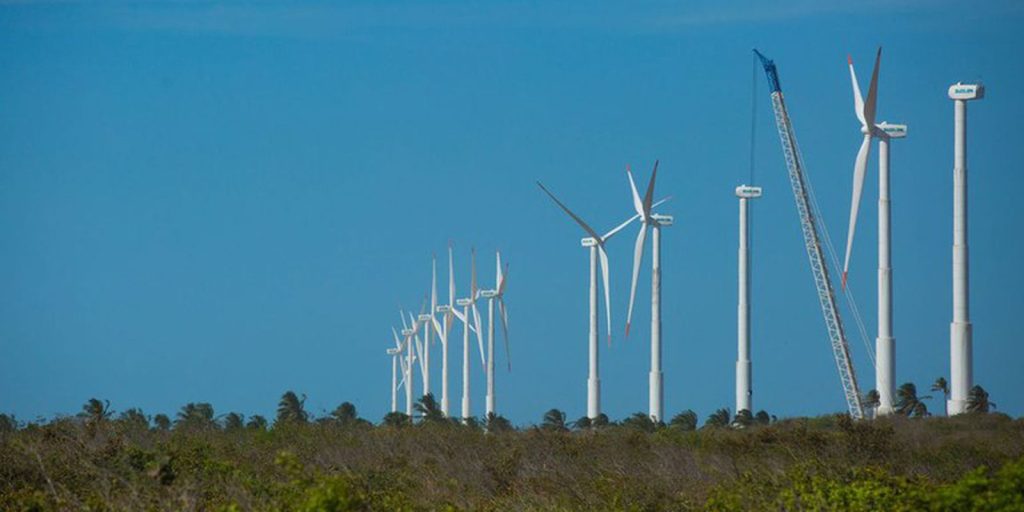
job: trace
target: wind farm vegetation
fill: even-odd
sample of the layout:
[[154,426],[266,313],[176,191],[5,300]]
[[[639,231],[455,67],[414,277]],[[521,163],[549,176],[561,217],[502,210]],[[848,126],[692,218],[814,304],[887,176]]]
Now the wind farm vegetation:
[[134,408],[115,413],[108,402],[90,399],[78,415],[24,423],[0,414],[0,510],[278,510],[282,511],[409,510],[1021,510],[1024,505],[1024,419],[979,411],[951,418],[895,415],[870,421],[852,421],[846,414],[774,420],[765,412],[731,416],[726,408],[700,422],[692,411],[677,412],[667,423],[655,423],[643,412],[614,422],[606,419],[571,421],[558,408],[538,413],[537,424],[515,426],[499,416],[464,423],[442,416],[432,396],[419,400],[414,418],[393,412],[376,424],[360,417],[350,402],[315,417],[304,409],[304,397],[288,391],[281,399],[276,418],[215,413],[211,403],[188,403],[175,415],[148,416]]

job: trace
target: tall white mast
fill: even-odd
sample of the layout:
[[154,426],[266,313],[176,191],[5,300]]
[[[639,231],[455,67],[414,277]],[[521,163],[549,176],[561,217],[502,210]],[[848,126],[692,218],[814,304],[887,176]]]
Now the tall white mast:
[[762,193],[761,187],[741,185],[734,190],[736,195],[739,199],[739,238],[738,261],[738,295],[737,326],[738,346],[736,368],[736,396],[735,410],[738,414],[742,409],[752,413],[752,366],[750,356],[750,312],[749,308],[750,294],[749,281],[750,277],[749,258],[749,240],[748,221],[749,217],[748,200],[761,197]]
[[668,215],[651,214],[650,223],[652,230],[652,267],[651,330],[651,367],[649,375],[649,416],[654,422],[664,421],[663,404],[664,396],[663,389],[661,317],[661,253],[660,248],[661,228],[671,226],[673,222],[673,217]]
[[984,98],[984,86],[979,84],[966,84],[956,83],[949,88],[948,95],[954,102],[954,220],[953,239],[953,320],[951,324],[950,358],[951,362],[950,385],[951,396],[948,402],[948,414],[953,415],[967,413],[967,402],[969,391],[973,383],[972,338],[972,327],[969,317],[969,280],[967,194],[966,138],[967,125],[966,114],[966,101]]
[[397,377],[398,357],[400,357],[399,349],[388,349],[387,352],[391,357],[392,376],[391,377],[391,405],[390,412],[397,412],[397,388],[398,384]]
[[876,345],[876,389],[879,394],[879,403],[876,415],[886,415],[894,412],[895,390],[895,341],[893,334],[891,245],[890,180],[889,164],[890,160],[889,146],[891,139],[904,138],[907,134],[907,126],[883,122],[876,126],[884,132],[879,138],[879,189],[878,212],[878,319]]

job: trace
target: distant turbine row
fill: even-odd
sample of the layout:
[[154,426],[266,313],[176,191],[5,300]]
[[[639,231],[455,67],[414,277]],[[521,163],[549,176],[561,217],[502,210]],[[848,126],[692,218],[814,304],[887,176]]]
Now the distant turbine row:
[[[431,394],[430,357],[434,334],[440,341],[442,356],[442,382],[440,407],[445,417],[450,416],[449,364],[448,347],[455,319],[462,325],[462,381],[461,418],[471,418],[470,345],[470,331],[475,334],[482,364],[486,375],[486,402],[485,417],[496,412],[495,387],[494,343],[495,333],[495,306],[501,322],[509,370],[511,371],[508,330],[508,315],[504,297],[507,287],[508,265],[502,266],[500,251],[496,255],[496,275],[494,289],[478,289],[475,250],[471,250],[470,291],[468,297],[456,298],[456,290],[453,248],[448,244],[448,304],[438,304],[436,256],[432,261],[429,303],[425,300],[418,316],[400,309],[401,332],[392,327],[394,346],[386,351],[392,356],[391,411],[398,412],[398,389],[405,387],[405,413],[412,417],[414,404],[413,383],[414,370],[418,363],[422,379],[422,395]],[[485,350],[477,301],[487,299],[487,346]]]

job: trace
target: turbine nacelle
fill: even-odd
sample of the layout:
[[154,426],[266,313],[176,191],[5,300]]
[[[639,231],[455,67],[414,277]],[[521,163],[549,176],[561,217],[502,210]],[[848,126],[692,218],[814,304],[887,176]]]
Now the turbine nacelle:
[[755,186],[741,185],[735,188],[735,193],[737,197],[750,199],[762,197],[762,188]]
[[451,306],[447,305],[440,305],[436,307],[436,312],[442,314],[447,314],[452,311],[452,310]]
[[652,222],[657,225],[662,227],[666,227],[674,225],[674,218],[672,215],[656,214],[652,214],[650,217]]
[[592,237],[586,237],[581,239],[581,246],[586,248],[593,247],[599,245],[596,239]]
[[498,295],[497,290],[482,290],[479,292],[481,297],[484,298],[488,299],[496,297]]
[[959,82],[949,87],[948,93],[949,98],[955,100],[971,100],[984,98],[985,89],[983,84],[963,84]]
[[427,322],[431,321],[432,317],[431,315],[427,314],[422,314],[418,315],[417,320],[421,322]]
[[887,122],[883,122],[875,126],[876,128],[882,131],[887,138],[905,138],[907,135],[907,125],[903,124],[890,124]]
[[462,298],[456,300],[456,305],[462,307],[466,307],[471,305],[472,304],[472,300],[468,298]]
[[409,337],[414,335],[415,331],[412,329],[407,328],[401,330],[401,334],[405,337]]
[[397,348],[390,348],[386,350],[386,351],[388,355],[393,355],[391,356],[397,355],[401,353],[401,350]]

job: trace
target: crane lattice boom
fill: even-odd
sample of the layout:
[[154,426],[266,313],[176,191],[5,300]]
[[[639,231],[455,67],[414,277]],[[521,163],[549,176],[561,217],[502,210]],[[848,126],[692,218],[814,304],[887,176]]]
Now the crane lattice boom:
[[810,205],[801,156],[785,104],[774,63],[759,52],[754,50],[765,70],[771,90],[771,98],[777,127],[800,220],[806,250],[841,382],[851,417],[855,419],[863,419],[863,409],[859,390],[851,360],[844,330],[820,241],[815,214]]

